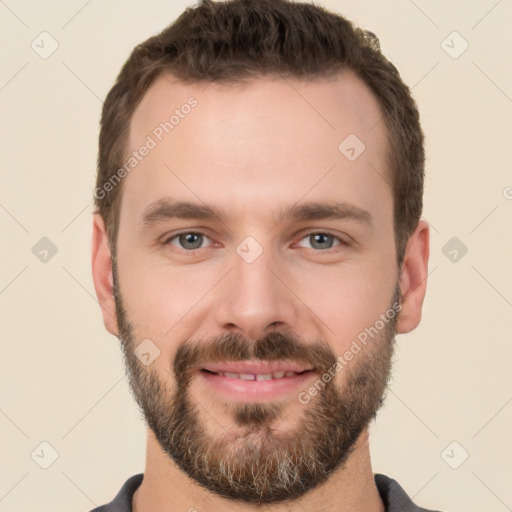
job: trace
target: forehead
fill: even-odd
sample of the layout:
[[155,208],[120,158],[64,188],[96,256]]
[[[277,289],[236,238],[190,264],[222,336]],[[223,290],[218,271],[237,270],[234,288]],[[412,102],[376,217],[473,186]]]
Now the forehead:
[[[337,200],[339,195],[368,197],[362,202],[371,203],[371,196],[390,197],[391,193],[386,165],[387,146],[385,128],[378,102],[365,84],[350,72],[343,72],[333,78],[306,81],[282,77],[255,79],[243,84],[182,83],[170,75],[162,75],[150,87],[133,114],[130,125],[127,159],[133,152],[139,153],[134,166],[125,179],[122,204],[129,203],[131,212],[141,212],[149,204],[166,196],[227,207],[249,210],[249,206],[282,210],[283,203],[295,202],[307,195],[309,200],[328,199]],[[145,146],[150,149],[140,151]]]

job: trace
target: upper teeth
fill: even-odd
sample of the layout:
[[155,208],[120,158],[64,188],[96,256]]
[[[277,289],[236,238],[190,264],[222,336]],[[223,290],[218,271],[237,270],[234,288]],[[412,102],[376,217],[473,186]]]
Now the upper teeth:
[[300,374],[297,372],[289,371],[285,372],[281,371],[265,374],[259,374],[235,373],[218,371],[217,374],[229,378],[233,379],[250,380],[265,381],[264,380],[276,379],[293,376]]

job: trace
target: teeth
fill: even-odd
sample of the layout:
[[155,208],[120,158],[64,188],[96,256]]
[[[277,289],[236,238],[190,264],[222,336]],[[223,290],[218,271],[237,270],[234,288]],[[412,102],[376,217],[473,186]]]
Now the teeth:
[[233,379],[237,379],[251,381],[263,381],[275,379],[280,379],[284,377],[289,377],[294,376],[300,374],[297,372],[289,371],[285,372],[281,371],[265,374],[241,374],[229,372],[224,372],[220,371],[215,374],[228,378]]
[[271,380],[272,378],[272,374],[259,374],[257,375],[256,376],[256,380],[259,381]]

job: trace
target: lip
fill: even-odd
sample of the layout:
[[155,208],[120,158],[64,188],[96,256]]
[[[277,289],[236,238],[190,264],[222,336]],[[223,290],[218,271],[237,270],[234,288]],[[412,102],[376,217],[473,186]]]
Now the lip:
[[207,363],[198,370],[205,369],[214,372],[221,372],[253,374],[267,374],[281,371],[286,373],[290,371],[298,373],[301,373],[308,370],[314,370],[314,367],[291,361],[277,361],[273,362],[259,361],[244,361],[240,362],[231,362]]
[[273,399],[279,399],[291,394],[297,395],[302,390],[306,389],[309,382],[316,373],[313,369],[303,373],[277,379],[265,380],[261,381],[255,380],[247,380],[232,378],[203,371],[197,372],[200,382],[206,386],[208,390],[236,402],[254,402]]

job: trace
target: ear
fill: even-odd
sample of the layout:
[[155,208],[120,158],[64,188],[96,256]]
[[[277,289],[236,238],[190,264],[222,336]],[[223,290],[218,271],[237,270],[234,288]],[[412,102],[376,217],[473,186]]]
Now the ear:
[[422,307],[425,295],[427,283],[429,250],[429,226],[427,222],[420,220],[416,229],[409,239],[406,249],[402,265],[400,283],[400,288],[403,298],[401,303],[402,307],[397,321],[396,332],[399,334],[407,333],[415,329],[421,320]]
[[92,243],[92,269],[94,285],[98,301],[101,307],[105,328],[112,334],[118,336],[118,328],[113,290],[112,261],[111,255],[108,243],[108,237],[103,219],[100,214],[95,214],[93,222]]

